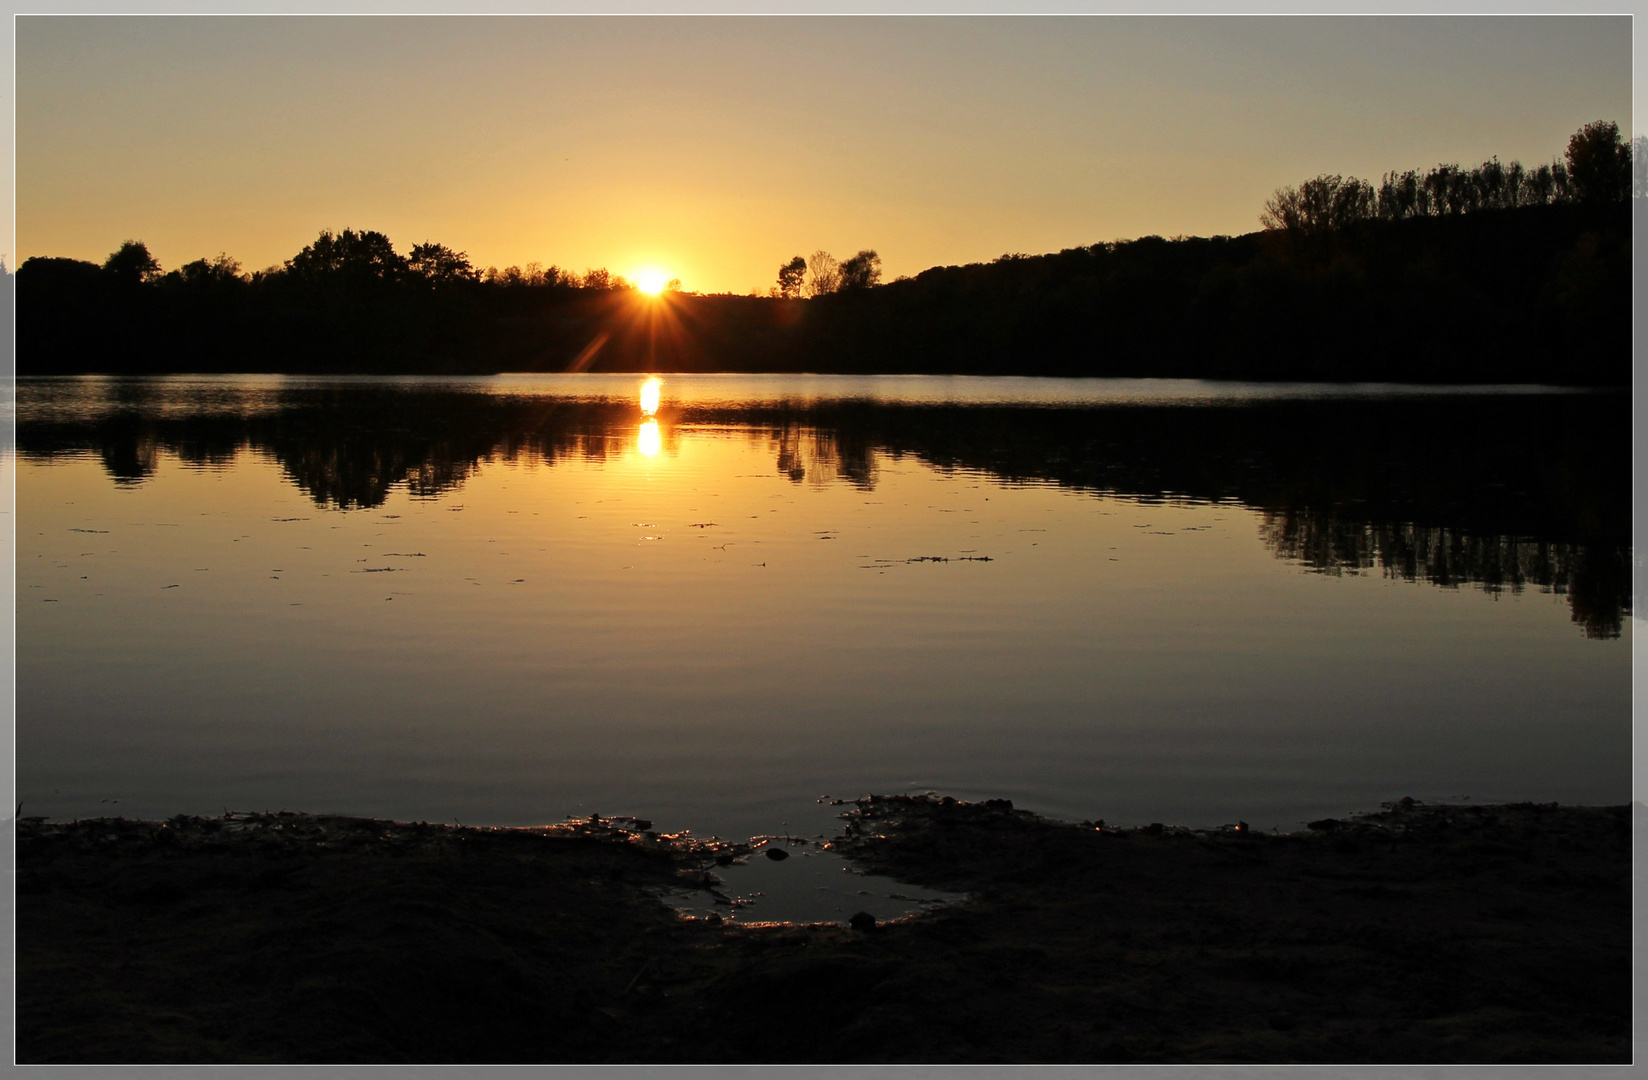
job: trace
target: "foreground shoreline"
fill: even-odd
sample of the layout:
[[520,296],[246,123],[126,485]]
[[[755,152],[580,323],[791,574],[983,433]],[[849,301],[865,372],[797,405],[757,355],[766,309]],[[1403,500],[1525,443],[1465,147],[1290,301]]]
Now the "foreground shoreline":
[[749,856],[753,846],[658,832],[636,819],[592,819],[536,828],[485,828],[284,813],[56,823],[28,817],[17,823],[17,1060],[21,1062],[1278,1062],[1352,1063],[1626,1062],[1630,1061],[1630,819],[1628,807],[1426,805],[1409,800],[1286,835],[1048,821],[998,800],[973,805],[932,795],[869,797],[849,806],[835,848],[865,869],[924,887],[968,893],[967,902],[892,924],[744,925],[680,917],[658,898],[664,890],[715,889],[714,864]]

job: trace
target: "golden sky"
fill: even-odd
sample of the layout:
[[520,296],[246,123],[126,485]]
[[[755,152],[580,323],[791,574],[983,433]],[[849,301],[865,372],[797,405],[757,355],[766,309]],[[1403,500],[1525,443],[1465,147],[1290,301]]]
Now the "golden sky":
[[380,229],[402,250],[429,239],[466,251],[478,266],[538,263],[629,274],[656,265],[697,291],[764,291],[791,255],[876,248],[889,278],[930,267],[1146,235],[1247,233],[1274,188],[1326,171],[1363,176],[1445,162],[1549,161],[1584,122],[1609,118],[1631,134],[1631,31],[1629,18],[615,17],[24,17],[16,19],[16,252],[7,265],[37,254],[101,260],[127,238],[143,239],[166,268],[224,250],[253,270],[284,261],[324,229]]

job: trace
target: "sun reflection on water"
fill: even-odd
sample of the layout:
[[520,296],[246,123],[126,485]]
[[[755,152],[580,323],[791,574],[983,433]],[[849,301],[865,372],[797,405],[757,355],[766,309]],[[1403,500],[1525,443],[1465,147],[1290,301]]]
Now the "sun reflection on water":
[[638,429],[637,446],[639,453],[648,458],[655,457],[660,451],[662,443],[659,424],[655,417],[660,405],[662,381],[656,377],[650,377],[640,385],[640,408],[644,418]]
[[659,425],[656,419],[648,418],[639,427],[637,439],[637,449],[643,456],[651,458],[657,455],[661,448],[661,437]]

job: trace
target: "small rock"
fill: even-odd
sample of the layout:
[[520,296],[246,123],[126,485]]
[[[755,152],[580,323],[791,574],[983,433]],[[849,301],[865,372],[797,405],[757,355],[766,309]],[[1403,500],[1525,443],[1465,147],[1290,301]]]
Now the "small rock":
[[778,848],[769,848],[766,852],[766,857],[775,861],[781,861],[790,857],[788,852]]
[[861,911],[851,916],[848,921],[848,925],[855,931],[866,932],[874,931],[877,927],[877,921],[874,916],[867,912]]

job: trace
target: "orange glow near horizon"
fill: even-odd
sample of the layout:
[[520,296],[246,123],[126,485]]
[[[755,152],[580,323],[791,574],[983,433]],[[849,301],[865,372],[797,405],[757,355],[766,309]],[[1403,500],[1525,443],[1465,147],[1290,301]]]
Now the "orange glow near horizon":
[[[1256,230],[1266,197],[1325,170],[1368,178],[1443,161],[1550,160],[1586,120],[1617,119],[1633,135],[1630,17],[981,18],[580,16],[166,17],[123,15],[17,17],[14,47],[14,199],[0,204],[8,268],[33,255],[102,262],[127,239],[143,241],[166,271],[224,251],[248,271],[281,266],[325,229],[381,230],[402,254],[426,240],[463,252],[475,267],[609,267],[667,303],[673,278],[705,293],[766,294],[795,255],[877,249],[887,281],[933,268],[1149,235],[1239,235]],[[792,95],[772,91],[809,71],[832,72],[832,93]],[[499,72],[537,72],[534,93],[499,94]]]
[[650,417],[656,414],[660,405],[662,381],[654,376],[643,382],[640,388],[640,408],[645,416]]

